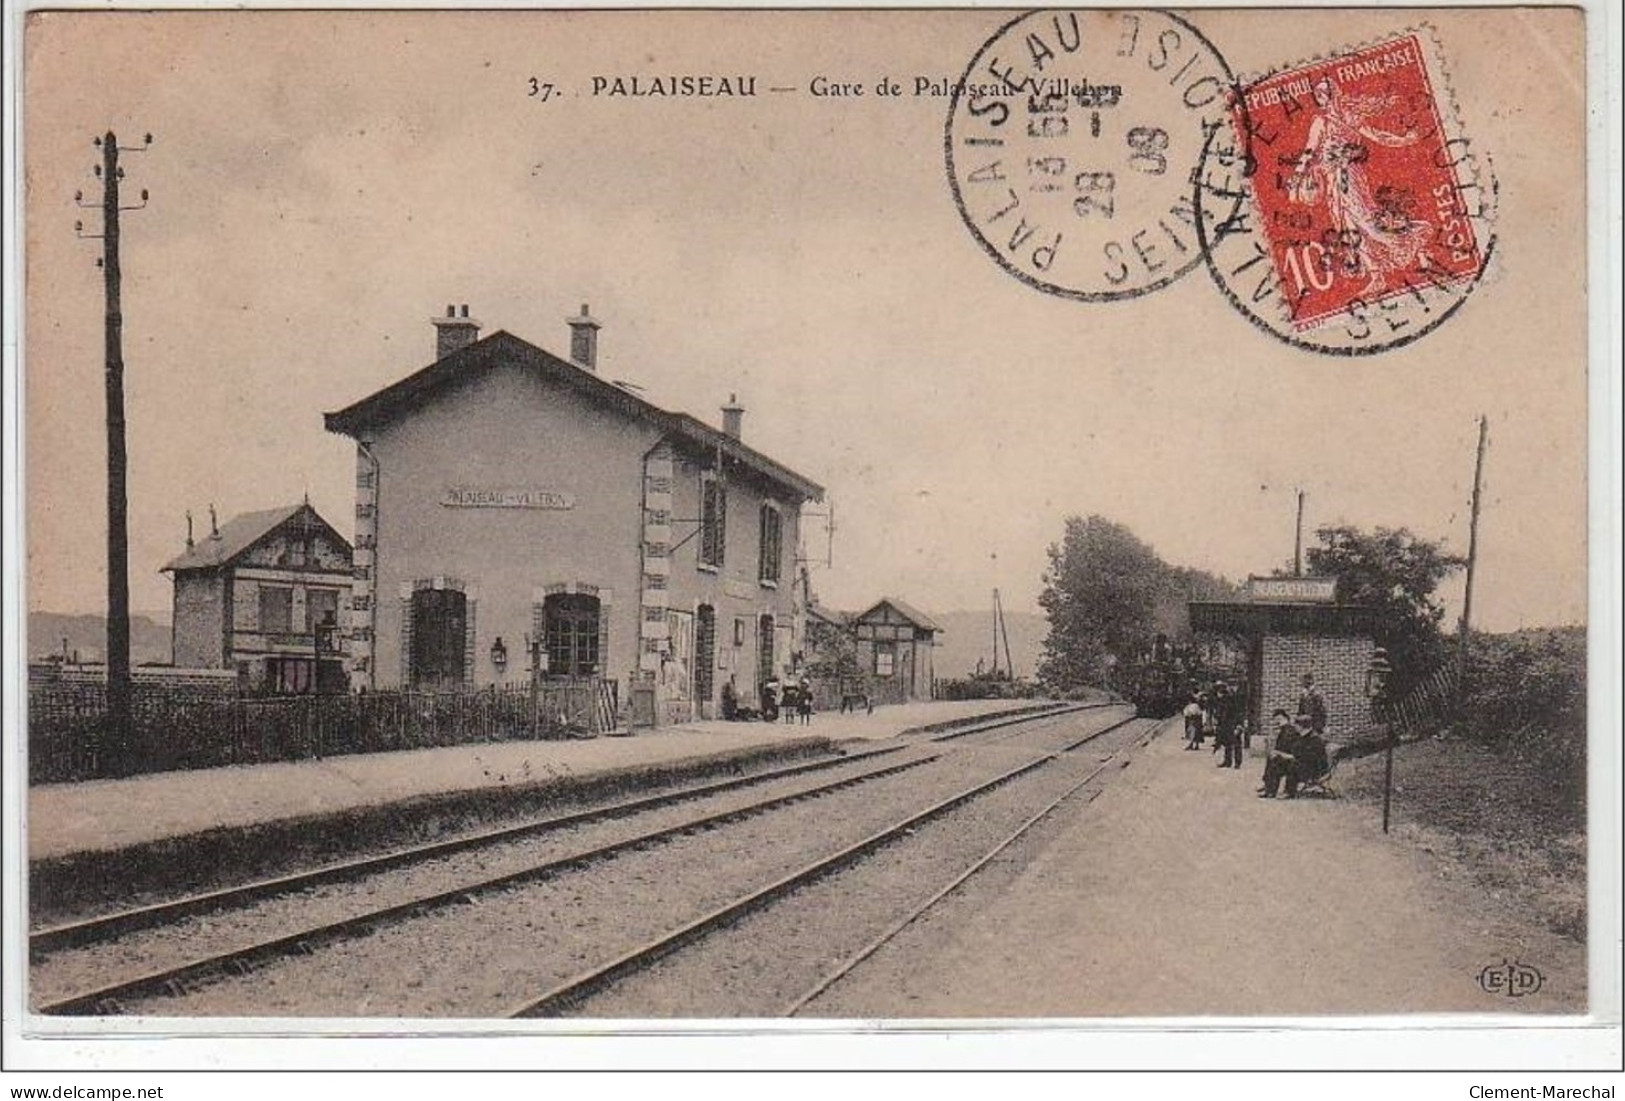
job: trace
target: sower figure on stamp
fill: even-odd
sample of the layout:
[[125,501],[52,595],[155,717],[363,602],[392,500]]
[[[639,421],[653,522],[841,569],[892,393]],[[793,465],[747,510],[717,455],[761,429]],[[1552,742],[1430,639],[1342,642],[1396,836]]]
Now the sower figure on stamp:
[[1301,155],[1290,198],[1306,205],[1324,204],[1337,236],[1337,246],[1349,252],[1353,274],[1363,275],[1369,280],[1363,292],[1370,297],[1388,289],[1388,274],[1403,272],[1418,265],[1429,266],[1425,251],[1434,233],[1429,223],[1411,217],[1404,203],[1384,189],[1374,188],[1365,169],[1372,145],[1396,148],[1415,144],[1420,136],[1413,130],[1402,135],[1378,128],[1372,122],[1386,113],[1398,113],[1397,96],[1351,96],[1343,94],[1332,79],[1322,77],[1311,88],[1318,113],[1311,123],[1307,145]]

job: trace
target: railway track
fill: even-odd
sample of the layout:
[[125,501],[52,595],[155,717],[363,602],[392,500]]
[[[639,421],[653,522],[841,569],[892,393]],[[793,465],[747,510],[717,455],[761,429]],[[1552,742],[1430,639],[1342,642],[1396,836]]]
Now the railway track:
[[[248,974],[277,958],[313,952],[325,944],[368,935],[384,926],[469,901],[480,895],[580,870],[619,854],[699,830],[712,829],[781,807],[924,766],[939,758],[930,748],[906,743],[658,794],[399,851],[41,930],[30,936],[31,956],[37,963],[73,949],[109,943],[141,930],[159,928],[202,915],[228,913],[264,900],[344,884],[453,855],[713,797],[744,788],[787,781],[826,770],[878,762],[878,766],[717,813],[707,814],[501,875],[476,880],[334,921],[316,923],[224,951],[207,953],[37,1004],[40,1013],[70,1015],[118,1013],[129,1003],[157,996],[175,996],[213,977]],[[1022,716],[973,722],[952,732],[961,736],[1057,717],[1080,708],[1060,708]]]
[[[615,984],[651,968],[673,954],[811,885],[854,865],[871,854],[987,794],[1047,766],[1087,744],[1130,725],[1147,722],[1132,716],[1074,739],[1040,757],[1008,769],[910,815],[834,853],[811,862],[765,886],[571,978],[539,996],[514,1007],[505,1015],[516,1018],[558,1017],[570,1014]],[[788,1005],[778,1015],[792,1016],[964,883],[1043,820],[1069,798],[1112,766],[1116,752],[1045,805],[956,878],[897,922]]]

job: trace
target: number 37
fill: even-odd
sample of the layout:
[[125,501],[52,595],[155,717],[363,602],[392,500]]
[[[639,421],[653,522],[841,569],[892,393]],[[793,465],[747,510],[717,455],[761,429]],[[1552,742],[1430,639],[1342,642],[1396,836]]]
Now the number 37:
[[541,83],[537,77],[529,77],[527,97],[537,98],[546,103],[554,93],[555,85],[551,83]]

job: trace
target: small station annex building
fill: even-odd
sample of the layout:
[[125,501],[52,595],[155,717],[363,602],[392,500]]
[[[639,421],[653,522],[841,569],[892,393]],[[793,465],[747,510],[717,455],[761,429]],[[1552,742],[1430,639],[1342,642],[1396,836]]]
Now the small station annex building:
[[218,526],[211,517],[211,533],[194,541],[189,527],[186,550],[162,567],[173,579],[172,649],[174,664],[182,668],[236,670],[239,684],[248,691],[281,694],[345,691],[348,686],[343,650],[342,624],[351,603],[352,547],[307,502],[241,514]]
[[1246,656],[1248,717],[1255,730],[1270,734],[1266,719],[1277,707],[1295,713],[1303,674],[1312,674],[1327,707],[1328,729],[1334,732],[1349,732],[1370,724],[1371,686],[1369,676],[1376,649],[1373,637],[1376,616],[1370,607],[1338,602],[1335,577],[1260,577],[1250,577],[1241,600],[1189,602],[1191,628],[1199,634],[1226,636],[1239,641]]
[[802,595],[796,582],[801,506],[822,499],[823,487],[742,442],[743,409],[730,398],[720,430],[687,414],[665,410],[596,374],[599,323],[585,307],[571,320],[571,355],[567,360],[501,330],[483,338],[465,306],[436,319],[436,361],[400,381],[324,418],[327,429],[356,441],[354,584],[347,640],[354,688],[446,688],[528,684],[532,678],[597,678],[609,685],[635,725],[718,716],[723,683],[752,700],[760,684],[789,668],[802,646]]

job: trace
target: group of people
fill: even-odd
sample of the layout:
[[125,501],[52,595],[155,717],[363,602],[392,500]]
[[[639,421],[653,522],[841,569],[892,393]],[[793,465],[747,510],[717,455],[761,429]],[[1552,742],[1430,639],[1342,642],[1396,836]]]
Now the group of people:
[[[1305,673],[1295,715],[1280,707],[1274,710],[1270,719],[1277,731],[1267,754],[1263,778],[1257,794],[1262,798],[1277,798],[1284,783],[1286,798],[1295,798],[1301,785],[1323,776],[1330,767],[1326,738],[1327,708],[1311,674]],[[1214,739],[1213,752],[1224,751],[1219,768],[1241,768],[1243,754],[1251,739],[1245,715],[1245,703],[1242,693],[1221,681],[1206,690],[1194,694],[1183,710],[1186,750],[1199,750],[1210,736]]]
[[731,678],[722,688],[722,715],[725,720],[736,721],[759,719],[769,722],[783,721],[810,724],[813,707],[813,692],[810,678],[804,673],[798,677],[781,681],[776,674],[763,684],[759,693],[759,709],[752,709],[740,703],[737,691]]
[[1186,750],[1199,750],[1210,736],[1214,739],[1213,752],[1223,751],[1223,758],[1218,767],[1240,769],[1248,741],[1245,718],[1245,701],[1241,693],[1224,682],[1218,682],[1209,689],[1194,695],[1183,711],[1185,726]]

